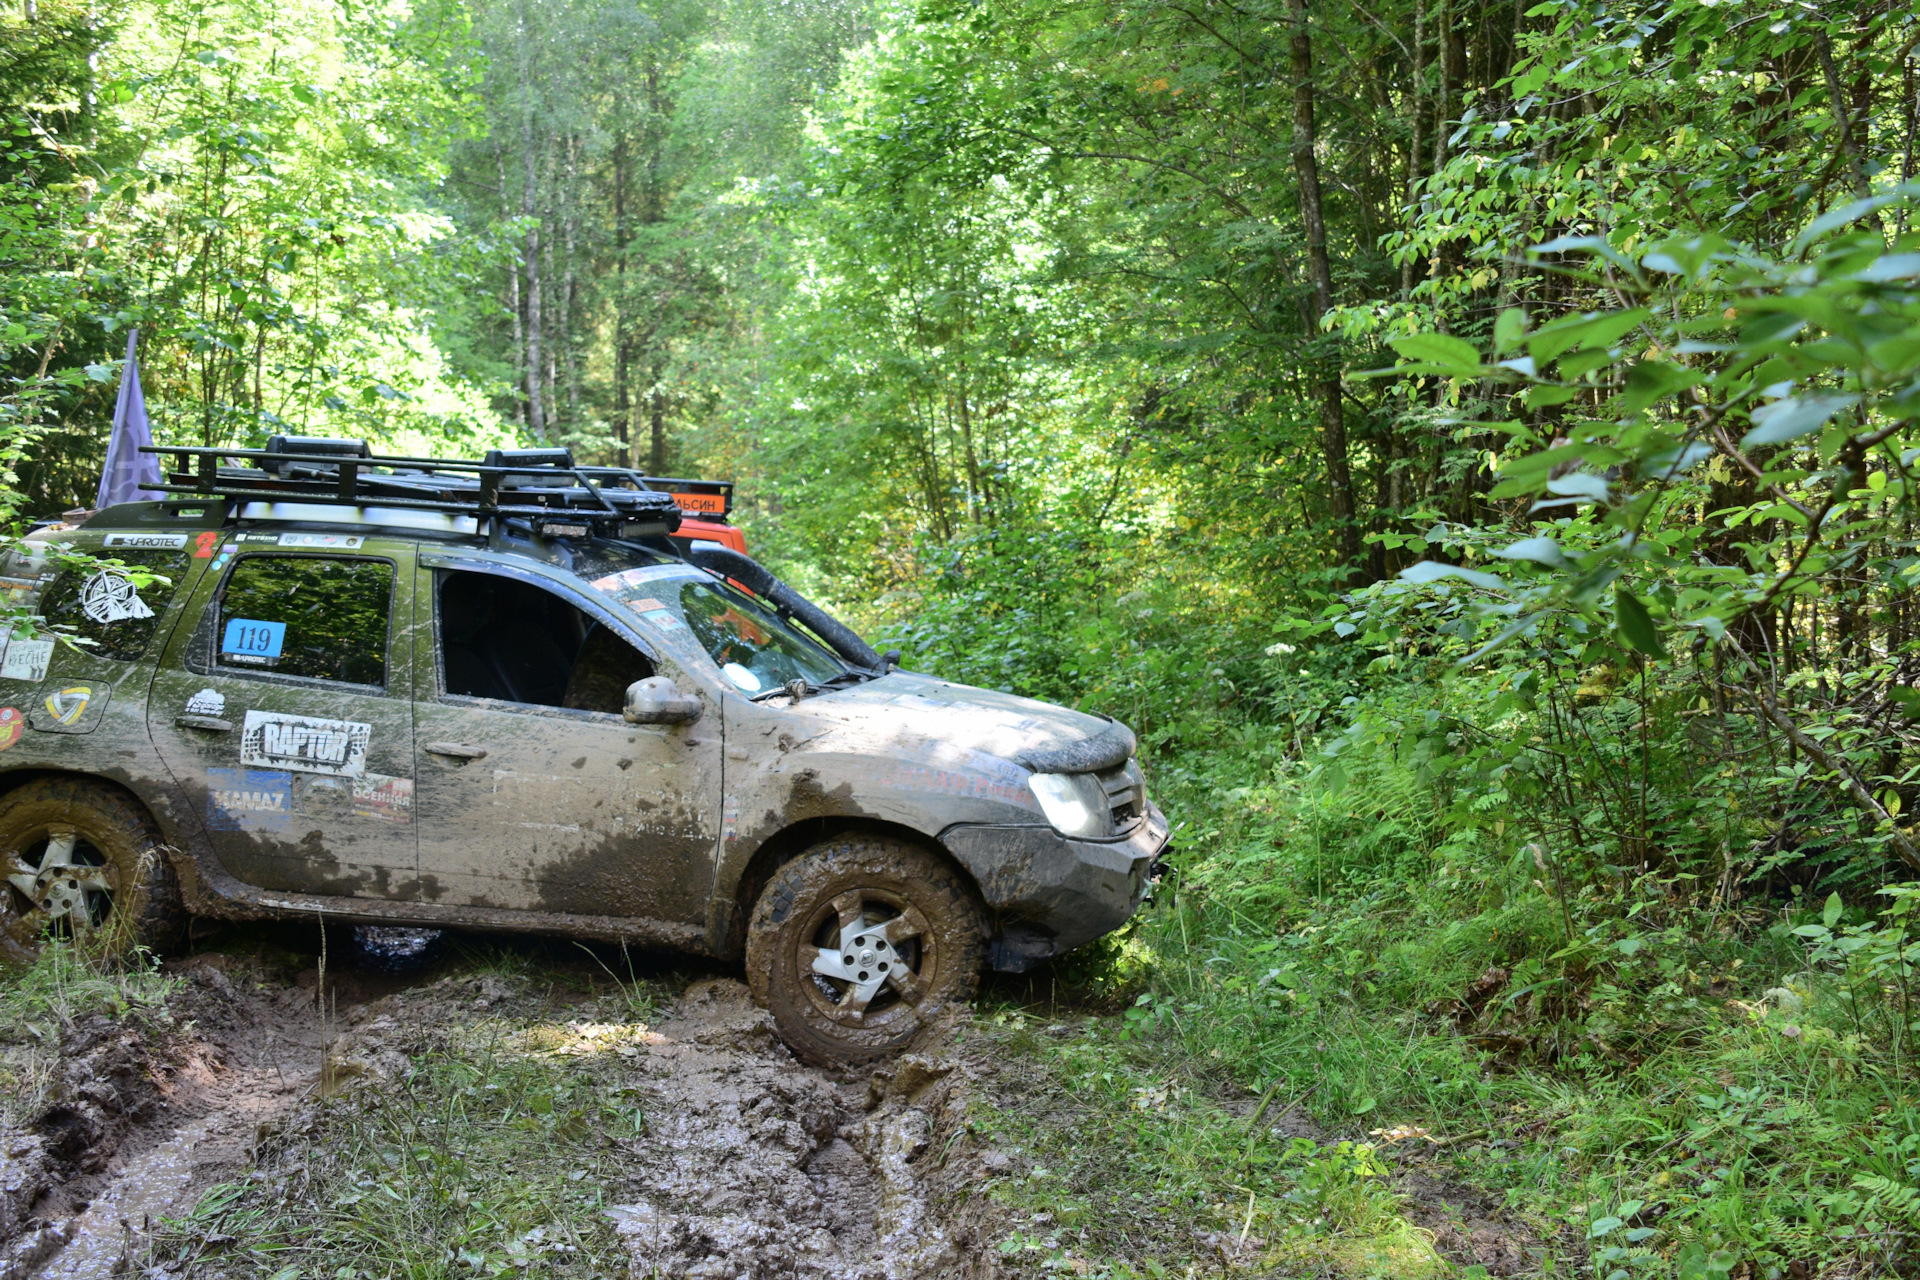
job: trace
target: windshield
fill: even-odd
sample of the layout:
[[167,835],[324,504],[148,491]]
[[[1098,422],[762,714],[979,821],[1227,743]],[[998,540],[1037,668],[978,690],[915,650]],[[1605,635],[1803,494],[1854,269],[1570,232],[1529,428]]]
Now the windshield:
[[732,683],[750,695],[774,691],[799,678],[816,687],[847,673],[847,668],[825,649],[743,592],[717,583],[691,581],[683,584],[678,595],[682,616],[698,642]]
[[848,667],[823,646],[748,594],[712,579],[688,575],[685,566],[658,566],[610,574],[590,583],[597,590],[618,600],[642,621],[663,633],[682,632],[690,637],[735,687],[752,697],[775,693],[797,678],[817,688],[848,675]]

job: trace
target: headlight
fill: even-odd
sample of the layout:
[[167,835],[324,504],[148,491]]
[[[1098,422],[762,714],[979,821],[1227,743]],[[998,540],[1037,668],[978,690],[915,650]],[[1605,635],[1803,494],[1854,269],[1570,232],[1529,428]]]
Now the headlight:
[[1063,835],[1074,837],[1102,837],[1108,834],[1111,819],[1105,790],[1094,775],[1035,773],[1028,778],[1029,786],[1050,824]]

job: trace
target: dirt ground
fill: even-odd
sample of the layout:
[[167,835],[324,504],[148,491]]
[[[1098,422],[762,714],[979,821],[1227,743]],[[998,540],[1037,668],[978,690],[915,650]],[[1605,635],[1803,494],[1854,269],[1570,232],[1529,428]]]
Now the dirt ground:
[[[73,1016],[52,1043],[17,1049],[41,1064],[37,1100],[0,1123],[0,1280],[84,1280],[138,1273],[145,1280],[367,1280],[398,1273],[484,1279],[529,1273],[565,1280],[910,1280],[1064,1272],[1086,1277],[1104,1228],[1072,1207],[1110,1193],[1105,1255],[1130,1257],[1140,1270],[1095,1263],[1094,1276],[1271,1273],[1237,1206],[1194,1212],[1120,1145],[1085,1167],[1076,1186],[1036,1191],[1069,1149],[1106,1143],[1114,1116],[1088,1112],[1028,1053],[976,1022],[880,1069],[824,1071],[796,1063],[735,976],[662,968],[619,976],[624,957],[533,943],[468,942],[397,973],[350,967],[262,930],[165,965],[165,1002]],[[1540,1243],[1492,1201],[1435,1177],[1425,1161],[1395,1161],[1405,1223],[1419,1228],[1412,1253],[1505,1276],[1537,1271]],[[1273,1140],[1325,1139],[1300,1112],[1265,1116]],[[1354,1267],[1313,1264],[1311,1243],[1292,1250],[1286,1274],[1356,1274]],[[1256,1102],[1224,1096],[1209,1104],[1241,1133]],[[1094,1024],[1072,1018],[1034,1022],[1053,1043]],[[1167,1091],[1135,1090],[1137,1107]]]
[[[982,1211],[964,1193],[987,1169],[964,1130],[971,1065],[959,1056],[907,1056],[879,1070],[831,1073],[797,1064],[738,980],[704,976],[641,1021],[619,996],[598,999],[522,976],[464,972],[458,964],[391,976],[350,971],[320,972],[214,951],[165,966],[182,983],[159,1018],[84,1016],[62,1035],[47,1107],[25,1124],[0,1132],[0,1280],[93,1280],[140,1268],[154,1277],[209,1273],[200,1249],[155,1247],[162,1221],[186,1219],[212,1188],[283,1177],[328,1144],[328,1109],[369,1105],[422,1054],[440,1051],[455,1030],[491,1017],[549,1061],[595,1060],[600,1092],[641,1098],[647,1130],[618,1143],[602,1214],[634,1277],[827,1277],[866,1280],[981,1273]],[[229,1262],[218,1274],[254,1268]]]

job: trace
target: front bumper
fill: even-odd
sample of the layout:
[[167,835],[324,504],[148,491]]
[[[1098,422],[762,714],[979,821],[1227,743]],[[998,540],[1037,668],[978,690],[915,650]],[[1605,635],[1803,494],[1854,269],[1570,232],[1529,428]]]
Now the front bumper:
[[1167,844],[1168,823],[1159,809],[1149,803],[1144,819],[1124,839],[1101,841],[1067,839],[1045,825],[959,825],[942,832],[941,841],[974,876],[998,927],[989,949],[989,964],[1001,972],[1021,972],[1116,929],[1134,913],[1150,886],[1154,863]]

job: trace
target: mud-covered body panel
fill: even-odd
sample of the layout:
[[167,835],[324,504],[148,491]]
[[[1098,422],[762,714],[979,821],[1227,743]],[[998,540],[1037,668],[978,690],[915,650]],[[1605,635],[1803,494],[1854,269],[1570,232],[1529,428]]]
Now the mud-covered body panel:
[[971,873],[996,920],[1029,926],[1025,965],[1082,944],[1124,923],[1144,893],[1148,868],[1166,842],[1166,823],[1155,808],[1122,840],[1068,841],[1049,827],[1027,783],[1029,772],[1010,757],[1088,738],[1109,729],[1112,722],[1065,708],[902,671],[851,688],[793,702],[784,696],[758,703],[731,697],[728,706],[729,759],[720,887],[734,886],[761,847],[796,824],[818,818],[864,819],[910,829],[942,845]]

